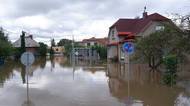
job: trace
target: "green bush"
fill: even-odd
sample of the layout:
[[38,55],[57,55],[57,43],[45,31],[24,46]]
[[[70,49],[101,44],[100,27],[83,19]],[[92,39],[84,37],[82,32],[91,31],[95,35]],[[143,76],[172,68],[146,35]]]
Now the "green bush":
[[177,56],[175,55],[169,55],[167,56],[166,56],[163,58],[163,62],[165,66],[166,70],[164,73],[163,80],[164,84],[171,86],[174,84],[176,84],[177,73],[176,75],[177,71],[177,63],[178,65]]
[[41,42],[39,42],[40,47],[38,48],[38,52],[40,56],[46,56],[47,50],[47,45]]
[[13,49],[11,44],[8,40],[8,36],[5,36],[5,34],[1,29],[0,31],[0,57],[6,57],[11,55],[13,51]]
[[92,49],[96,50],[100,57],[100,59],[107,59],[107,48],[102,46],[92,46]]
[[0,46],[1,44],[0,49],[0,57],[6,57],[11,55],[13,51],[12,45],[9,43],[5,41],[0,40]]

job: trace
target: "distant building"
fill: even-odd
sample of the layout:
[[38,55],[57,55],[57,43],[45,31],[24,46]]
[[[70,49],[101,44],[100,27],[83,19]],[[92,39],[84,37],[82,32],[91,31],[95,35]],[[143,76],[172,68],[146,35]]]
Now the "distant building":
[[154,32],[159,30],[163,30],[164,29],[164,25],[167,24],[174,25],[174,23],[169,19],[157,13],[152,14],[148,15],[147,12],[144,11],[143,16],[142,18],[128,19],[120,19],[109,28],[108,41],[108,60],[112,59],[120,61],[123,61],[124,57],[124,51],[122,50],[122,46],[127,40],[127,38],[131,36],[131,35],[136,37],[137,38],[143,37],[149,35]]
[[79,44],[86,47],[93,46],[102,46],[106,47],[107,46],[108,38],[97,38],[93,37],[89,39],[85,39],[80,42],[78,42]]
[[[34,40],[33,41],[33,36],[31,35],[27,36],[25,36],[25,43],[26,51],[33,52],[31,53],[37,54],[37,50],[40,46],[39,43]],[[13,45],[14,47],[19,48],[21,47],[21,38],[20,38],[14,42]]]
[[51,48],[53,49],[55,55],[63,55],[65,53],[65,49],[64,46],[56,46]]

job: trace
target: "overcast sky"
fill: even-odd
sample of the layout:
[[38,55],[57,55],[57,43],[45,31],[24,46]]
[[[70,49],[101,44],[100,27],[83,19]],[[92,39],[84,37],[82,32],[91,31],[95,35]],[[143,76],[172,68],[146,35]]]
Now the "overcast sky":
[[13,41],[19,38],[21,31],[23,30],[34,35],[34,38],[38,41],[44,41],[44,43],[48,43],[52,37],[57,41],[62,38],[72,39],[72,35],[74,35],[75,40],[81,40],[85,38],[89,38],[93,36],[98,37],[106,37],[108,33],[109,27],[116,21],[120,18],[133,18],[137,16],[142,16],[144,6],[146,6],[148,14],[156,12],[161,14],[167,16],[172,13],[176,13],[185,14],[190,13],[190,0],[0,0],[0,26],[1,26],[8,31],[10,40]]

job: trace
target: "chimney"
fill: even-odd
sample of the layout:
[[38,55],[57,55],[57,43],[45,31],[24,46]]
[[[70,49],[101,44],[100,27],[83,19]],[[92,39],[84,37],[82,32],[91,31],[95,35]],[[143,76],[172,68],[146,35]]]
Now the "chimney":
[[29,35],[30,38],[33,39],[33,35]]
[[143,19],[147,18],[148,17],[148,13],[147,12],[143,12]]

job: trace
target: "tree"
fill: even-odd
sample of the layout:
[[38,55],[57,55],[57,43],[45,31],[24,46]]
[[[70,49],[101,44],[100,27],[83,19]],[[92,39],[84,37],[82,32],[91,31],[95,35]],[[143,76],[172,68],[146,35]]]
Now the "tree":
[[172,17],[174,17],[172,20],[175,22],[177,26],[178,26],[183,30],[190,30],[190,14],[185,15],[181,15],[176,13],[177,14],[172,14]]
[[65,50],[65,55],[69,56],[72,50],[72,40],[66,39],[62,39],[58,42],[58,46],[64,46]]
[[177,63],[178,63],[176,55],[169,55],[167,56],[166,56],[163,58],[163,62],[165,66],[166,70],[164,73],[163,80],[164,84],[171,86],[174,84],[176,84],[177,74]]
[[47,50],[47,45],[41,42],[39,42],[40,47],[38,48],[38,52],[40,56],[46,56]]
[[1,44],[0,49],[0,57],[6,57],[11,55],[13,51],[12,45],[8,42],[1,40],[0,41],[0,46]]
[[52,47],[51,47],[49,51],[50,55],[52,56],[54,53],[54,51]]
[[[64,46],[65,50],[65,55],[69,56],[72,50],[72,42],[74,41],[67,39],[62,39],[56,44],[59,46]],[[74,42],[73,46],[76,47],[82,47],[76,42]]]
[[55,41],[53,38],[51,41],[51,47],[52,47],[56,46]]
[[5,36],[5,33],[3,32],[3,28],[0,28],[0,40],[8,42],[8,36]]
[[189,51],[190,49],[190,45],[189,47],[190,43],[190,14],[182,15],[181,15],[177,13],[176,14],[172,14],[174,18],[172,19],[179,28],[185,33],[182,39],[184,40],[181,40],[181,44],[185,47],[183,47],[186,52],[190,53]]
[[65,39],[61,39],[57,44],[59,46],[63,46],[68,44],[72,44],[72,40]]
[[100,57],[100,59],[107,59],[107,48],[102,46],[92,46],[91,48],[94,50],[96,50]]
[[154,33],[150,34],[150,35],[140,39],[141,40],[137,41],[136,48],[135,58],[140,58],[145,61],[148,62],[150,68],[155,69],[160,65],[163,63],[163,57],[168,55],[170,54],[174,54],[179,58],[180,61],[184,55],[183,54],[188,52],[189,51],[189,47],[187,47],[188,41],[190,41],[189,39],[186,39],[187,34],[183,32],[175,27],[169,26],[165,26],[165,29],[162,31],[158,31]]
[[50,55],[53,55],[54,53],[53,48],[51,48],[55,46],[55,40],[53,38],[51,41],[51,47],[49,51]]
[[4,33],[2,28],[1,27],[0,34],[0,46],[1,44],[0,49],[0,57],[5,57],[11,55],[13,51],[12,45],[11,44],[8,40],[8,36],[4,35],[6,34]]
[[24,53],[26,51],[25,42],[25,33],[27,32],[22,31],[22,35],[20,36],[21,40],[21,41],[20,54]]

